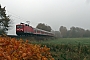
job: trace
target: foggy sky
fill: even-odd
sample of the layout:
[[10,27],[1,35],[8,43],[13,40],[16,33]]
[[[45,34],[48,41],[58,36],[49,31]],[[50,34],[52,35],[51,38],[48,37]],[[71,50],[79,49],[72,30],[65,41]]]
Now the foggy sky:
[[15,34],[15,24],[20,24],[18,23],[23,22],[30,21],[30,25],[34,27],[37,27],[35,26],[39,23],[44,23],[50,26],[52,26],[50,27],[54,30],[59,30],[60,26],[64,26],[68,28],[66,29],[68,29],[73,26],[78,27],[84,28],[85,29],[89,29],[90,31],[90,0],[0,0],[0,5],[1,3],[2,7],[6,6],[6,11],[8,16],[9,14],[14,23],[13,26],[12,30],[9,31],[9,34]]

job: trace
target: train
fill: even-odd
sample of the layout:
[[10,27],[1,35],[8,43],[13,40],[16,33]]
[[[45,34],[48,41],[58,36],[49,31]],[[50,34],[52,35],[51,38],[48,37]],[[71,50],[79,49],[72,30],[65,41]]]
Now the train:
[[31,36],[29,35],[33,36],[31,35],[42,36],[49,36],[53,37],[55,35],[51,32],[49,32],[41,29],[35,28],[31,26],[28,25],[30,24],[21,23],[19,24],[17,24],[16,27],[16,34],[19,36]]

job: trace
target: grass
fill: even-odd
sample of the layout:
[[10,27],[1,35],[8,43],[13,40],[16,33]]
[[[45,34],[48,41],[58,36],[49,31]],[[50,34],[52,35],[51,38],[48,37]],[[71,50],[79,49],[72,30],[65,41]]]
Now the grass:
[[36,40],[33,38],[27,38],[30,39],[31,43],[38,44],[40,44],[41,47],[45,45],[49,48],[50,48],[50,50],[52,57],[56,60],[90,60],[90,38],[62,38],[47,40]]
[[52,40],[39,41],[32,41],[32,43],[43,44],[70,44],[77,45],[79,43],[82,45],[90,45],[90,38],[60,38]]
[[32,41],[32,43],[38,44],[45,45],[50,48],[51,53],[54,59],[55,57],[55,60],[90,60],[90,56],[89,58],[90,54],[90,38],[60,38],[52,40],[36,41]]

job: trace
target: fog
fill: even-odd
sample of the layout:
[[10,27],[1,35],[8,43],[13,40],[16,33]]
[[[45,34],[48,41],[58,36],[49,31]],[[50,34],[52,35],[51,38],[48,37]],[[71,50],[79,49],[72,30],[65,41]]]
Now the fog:
[[56,30],[58,31],[60,27],[60,26],[64,26],[68,28],[66,29],[68,29],[73,26],[78,27],[80,27],[86,29],[90,29],[90,0],[0,0],[0,3],[2,7],[6,7],[6,11],[7,15],[9,15],[13,22],[13,23],[12,27],[13,26],[11,30],[9,30],[8,34],[15,34],[15,25],[21,23],[19,22],[23,22],[30,21],[30,25],[34,27],[36,27],[38,23],[44,23],[50,26],[51,26],[52,30]]

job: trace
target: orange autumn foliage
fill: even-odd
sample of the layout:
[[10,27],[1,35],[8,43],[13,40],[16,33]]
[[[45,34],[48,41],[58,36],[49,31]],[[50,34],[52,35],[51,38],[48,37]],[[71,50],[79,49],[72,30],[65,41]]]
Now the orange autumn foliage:
[[53,59],[50,53],[50,48],[45,47],[47,46],[42,47],[39,45],[32,44],[28,43],[28,41],[27,39],[25,43],[22,39],[18,40],[16,38],[4,37],[0,37],[0,60],[54,60],[54,57]]

